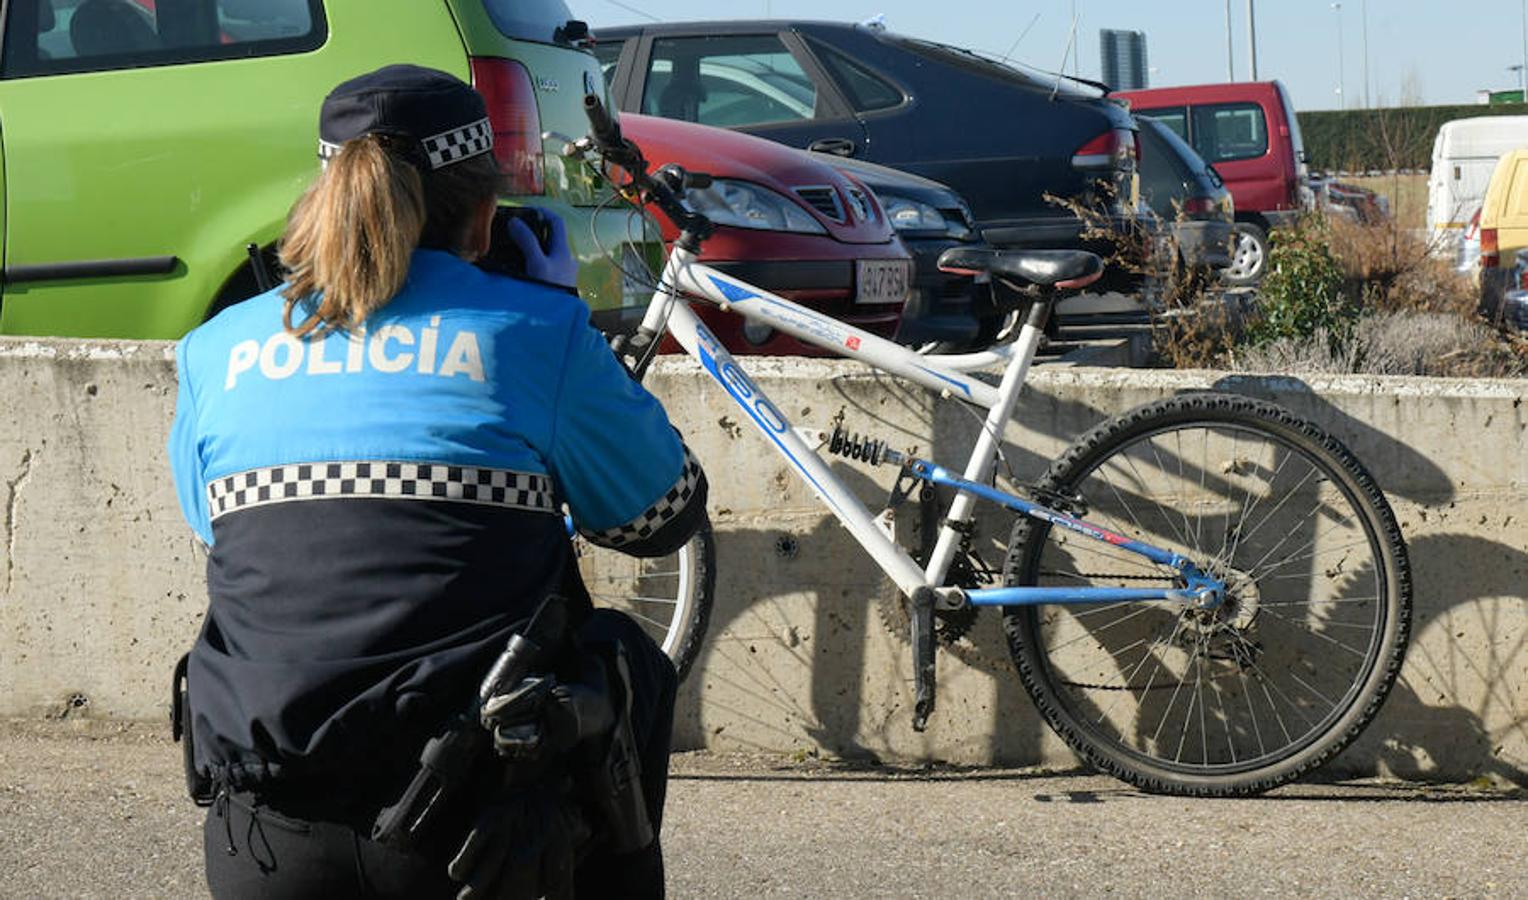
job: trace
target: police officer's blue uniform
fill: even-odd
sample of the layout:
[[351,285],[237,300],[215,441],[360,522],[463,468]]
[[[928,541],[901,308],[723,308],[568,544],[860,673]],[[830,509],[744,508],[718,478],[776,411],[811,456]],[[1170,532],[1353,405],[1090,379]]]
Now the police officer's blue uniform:
[[510,632],[564,577],[570,554],[562,507],[591,541],[641,555],[669,552],[692,533],[704,509],[705,479],[656,400],[626,375],[577,298],[547,287],[488,274],[448,252],[417,250],[404,289],[357,330],[297,339],[282,328],[283,299],[276,290],[234,306],[187,336],[176,349],[180,388],[169,448],[179,502],[194,530],[208,546],[209,611],[190,657],[189,684],[198,767],[227,791],[352,798],[339,818],[361,828],[415,767],[422,742],[463,703]]

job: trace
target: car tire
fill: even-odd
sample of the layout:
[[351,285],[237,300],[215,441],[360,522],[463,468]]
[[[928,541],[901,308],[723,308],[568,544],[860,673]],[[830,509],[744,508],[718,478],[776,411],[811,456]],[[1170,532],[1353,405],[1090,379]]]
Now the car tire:
[[1268,253],[1268,240],[1266,230],[1251,222],[1236,222],[1233,228],[1233,244],[1230,265],[1223,272],[1222,279],[1226,284],[1237,286],[1249,286],[1259,283],[1267,269]]

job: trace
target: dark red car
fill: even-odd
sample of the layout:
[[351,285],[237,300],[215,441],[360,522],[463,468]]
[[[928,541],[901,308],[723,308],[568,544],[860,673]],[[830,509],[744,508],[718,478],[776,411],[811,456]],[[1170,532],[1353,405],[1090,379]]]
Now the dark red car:
[[[717,225],[713,236],[704,243],[700,261],[719,270],[889,340],[895,335],[913,278],[913,263],[872,192],[859,182],[811,154],[764,139],[722,129],[624,112],[620,119],[623,133],[639,145],[653,168],[669,163],[714,176],[712,187],[687,192],[687,202]],[[784,355],[829,355],[811,345],[703,304],[695,304],[698,315],[733,353]],[[677,229],[655,210],[667,242],[677,238]],[[678,349],[668,340],[664,349]]]

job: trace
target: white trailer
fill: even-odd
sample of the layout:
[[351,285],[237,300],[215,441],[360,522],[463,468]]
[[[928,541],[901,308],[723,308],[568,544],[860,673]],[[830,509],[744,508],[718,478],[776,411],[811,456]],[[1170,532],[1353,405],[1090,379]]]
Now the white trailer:
[[1458,254],[1461,241],[1472,217],[1481,204],[1497,160],[1508,151],[1528,146],[1528,116],[1482,116],[1448,121],[1441,126],[1434,144],[1429,184],[1426,224],[1430,241],[1440,255],[1453,256]]

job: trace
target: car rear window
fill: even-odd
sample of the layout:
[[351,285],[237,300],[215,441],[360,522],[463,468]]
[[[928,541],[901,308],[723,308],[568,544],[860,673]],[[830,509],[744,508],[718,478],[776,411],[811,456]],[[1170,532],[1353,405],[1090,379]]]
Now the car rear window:
[[1138,169],[1140,180],[1140,194],[1158,215],[1172,216],[1171,200],[1184,196],[1190,176],[1173,148],[1162,135],[1167,129],[1155,130],[1148,124],[1144,124],[1138,131],[1141,153],[1141,161]]
[[494,24],[503,35],[510,38],[545,43],[562,43],[558,38],[558,30],[575,17],[563,0],[484,0],[484,6]]
[[1132,110],[1138,117],[1147,118],[1160,123],[1172,131],[1176,136],[1185,141],[1189,140],[1187,111],[1185,107],[1171,107],[1158,109],[1140,110]]
[[0,75],[6,78],[157,66],[214,60],[295,53],[315,49],[325,41],[326,25],[321,0],[21,0],[8,4]]
[[1192,144],[1201,157],[1211,163],[1256,158],[1264,155],[1268,149],[1268,137],[1266,120],[1261,106],[1255,103],[1231,103],[1193,106]]

